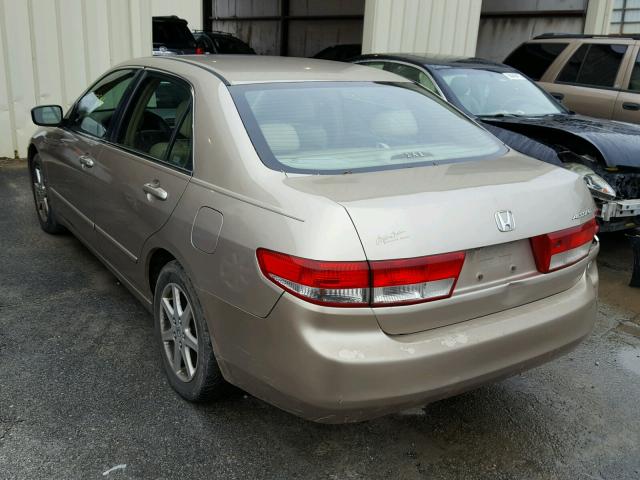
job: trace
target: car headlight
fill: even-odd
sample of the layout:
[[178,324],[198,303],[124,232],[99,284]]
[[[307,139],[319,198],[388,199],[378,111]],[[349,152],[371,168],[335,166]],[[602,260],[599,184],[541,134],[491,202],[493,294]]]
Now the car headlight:
[[613,200],[616,196],[616,191],[610,186],[606,180],[597,174],[591,169],[584,165],[577,163],[568,163],[564,164],[565,168],[582,176],[588,188],[594,196],[605,200]]

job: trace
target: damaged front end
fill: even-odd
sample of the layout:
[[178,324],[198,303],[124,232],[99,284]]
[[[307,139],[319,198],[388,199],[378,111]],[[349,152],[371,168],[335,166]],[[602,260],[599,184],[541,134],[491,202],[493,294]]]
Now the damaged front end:
[[596,214],[602,232],[617,231],[635,228],[640,225],[640,169],[627,167],[622,170],[616,167],[606,167],[593,156],[588,154],[578,154],[555,145],[564,167],[582,176],[593,197],[597,208]]
[[606,168],[602,176],[617,193],[617,198],[614,200],[603,202],[600,207],[601,211],[599,217],[607,224],[608,228],[603,230],[608,231],[628,229],[640,226],[640,169],[624,169],[625,171],[615,168]]
[[[567,115],[562,121],[524,118],[483,121],[487,129],[512,148],[534,158],[566,168],[582,176],[594,199],[597,209],[596,214],[602,232],[617,231],[640,227],[640,146],[635,144],[636,139],[625,149],[625,135],[619,135],[615,151],[610,141],[603,145],[599,145],[597,132],[588,131],[589,122],[583,117],[575,120]],[[569,125],[575,127],[574,123],[578,123],[585,132],[567,131]],[[618,154],[623,151],[627,152],[623,159]],[[614,125],[616,129],[621,130],[621,125]],[[630,161],[633,156],[638,159],[634,162]],[[602,131],[602,122],[599,126]]]

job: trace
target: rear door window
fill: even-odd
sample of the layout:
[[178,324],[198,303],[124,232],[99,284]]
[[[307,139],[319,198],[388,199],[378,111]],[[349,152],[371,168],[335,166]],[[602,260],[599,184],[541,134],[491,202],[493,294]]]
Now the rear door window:
[[184,170],[191,170],[192,106],[191,91],[187,84],[175,78],[155,73],[147,73],[137,89],[133,99],[125,114],[117,141],[121,145],[130,149]]
[[613,88],[617,74],[627,49],[627,45],[613,44],[584,44],[574,53],[558,76],[557,81],[563,83],[573,83],[581,85],[597,87]]
[[539,81],[549,67],[568,45],[568,43],[560,43],[552,42],[550,43],[526,43],[520,46],[505,59],[504,63],[522,72],[534,80]]

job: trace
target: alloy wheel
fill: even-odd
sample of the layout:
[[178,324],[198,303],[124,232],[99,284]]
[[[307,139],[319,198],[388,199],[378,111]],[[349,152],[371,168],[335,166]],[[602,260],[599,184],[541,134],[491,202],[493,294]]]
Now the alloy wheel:
[[40,219],[45,223],[48,221],[49,215],[49,210],[47,190],[43,174],[39,165],[35,165],[33,173],[33,182],[35,195],[36,207]]
[[169,283],[163,288],[160,305],[160,332],[164,350],[172,370],[181,381],[186,382],[192,380],[197,368],[198,356],[198,333],[196,323],[193,317],[193,310],[188,298],[180,286],[175,283]]

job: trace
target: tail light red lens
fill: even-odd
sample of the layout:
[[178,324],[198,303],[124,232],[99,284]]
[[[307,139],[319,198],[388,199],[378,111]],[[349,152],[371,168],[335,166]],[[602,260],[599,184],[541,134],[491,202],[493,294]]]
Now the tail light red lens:
[[460,252],[406,259],[385,261],[332,262],[311,260],[292,256],[264,249],[258,249],[257,256],[260,269],[265,276],[285,290],[305,300],[322,305],[348,307],[404,305],[446,298],[451,296],[464,262],[464,252]]
[[464,251],[431,256],[385,261],[374,261],[370,263],[372,272],[372,306],[384,306],[417,303],[450,297],[460,274],[465,256]]
[[576,263],[586,257],[589,253],[593,239],[597,231],[598,227],[595,219],[591,219],[583,224],[578,226],[563,230],[541,235],[531,238],[531,244],[537,268],[542,273],[549,273],[569,266]]
[[195,53],[199,55],[205,54],[205,52],[204,48],[200,47],[197,47]]
[[356,262],[331,262],[310,260],[263,249],[257,249],[257,256],[259,265],[263,274],[272,281],[289,292],[310,302],[324,305],[350,307],[366,306],[369,302],[369,269],[366,261]]

